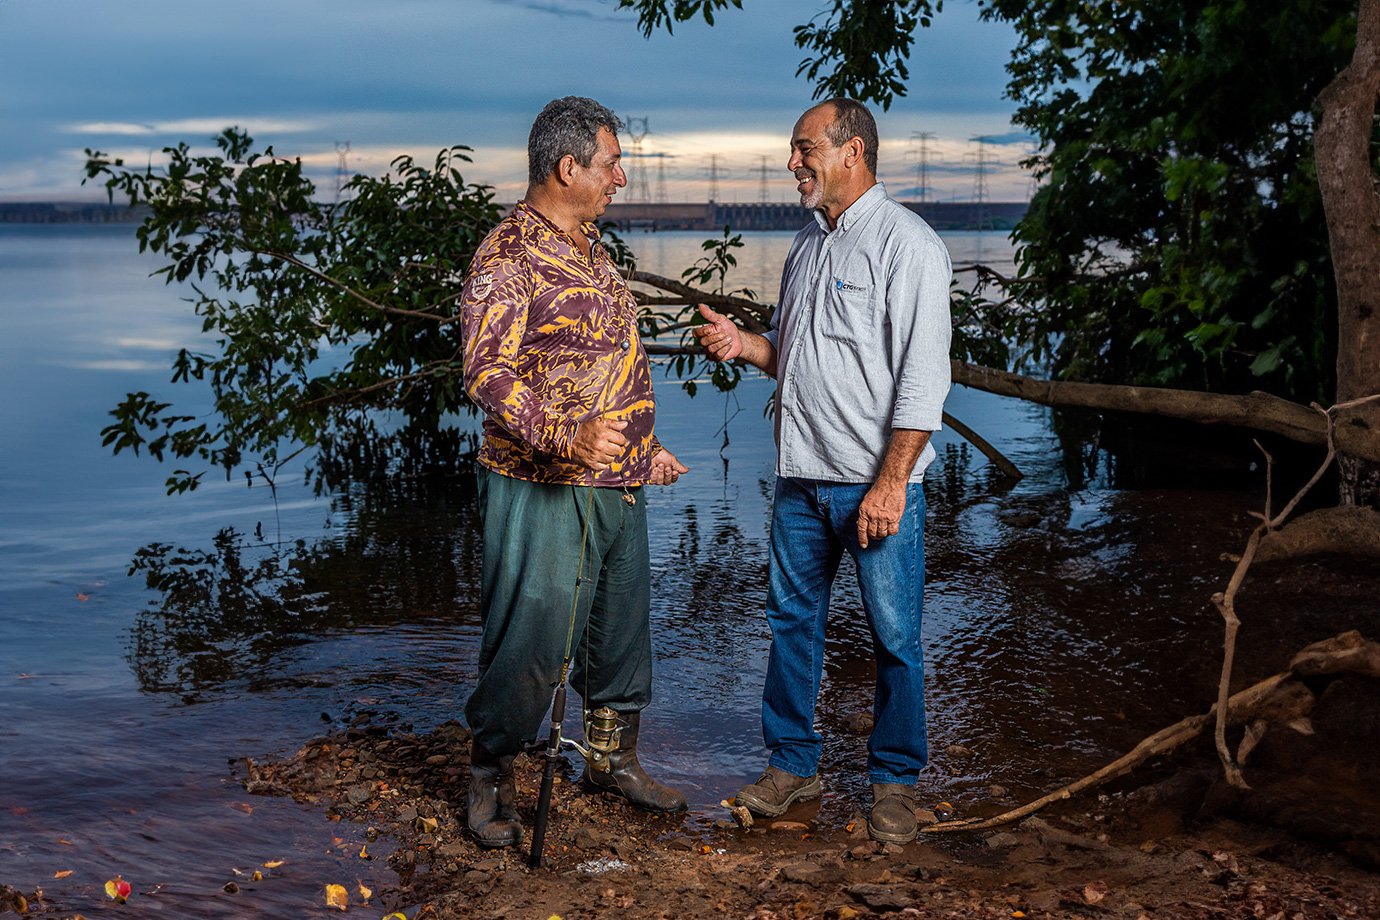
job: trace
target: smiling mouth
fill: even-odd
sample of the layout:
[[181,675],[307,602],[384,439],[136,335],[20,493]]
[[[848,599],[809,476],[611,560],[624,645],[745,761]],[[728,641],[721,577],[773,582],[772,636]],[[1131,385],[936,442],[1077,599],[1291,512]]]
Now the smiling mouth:
[[805,191],[806,187],[813,183],[815,177],[813,173],[803,170],[795,174],[798,184],[798,191]]

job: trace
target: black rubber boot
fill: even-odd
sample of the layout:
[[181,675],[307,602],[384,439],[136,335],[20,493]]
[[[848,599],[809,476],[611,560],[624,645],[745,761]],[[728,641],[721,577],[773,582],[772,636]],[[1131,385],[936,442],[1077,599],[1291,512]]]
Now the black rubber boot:
[[640,713],[619,713],[619,720],[626,723],[620,734],[618,749],[610,756],[610,772],[604,773],[585,768],[584,779],[587,788],[619,794],[635,805],[648,811],[671,812],[686,810],[687,804],[684,796],[676,790],[658,782],[647,774],[638,761],[636,750],[640,724]]
[[468,792],[467,826],[472,836],[480,846],[490,848],[513,846],[521,842],[523,834],[522,827],[514,808],[515,788],[511,767],[514,755],[498,756],[492,755],[477,742],[472,742],[470,786]]

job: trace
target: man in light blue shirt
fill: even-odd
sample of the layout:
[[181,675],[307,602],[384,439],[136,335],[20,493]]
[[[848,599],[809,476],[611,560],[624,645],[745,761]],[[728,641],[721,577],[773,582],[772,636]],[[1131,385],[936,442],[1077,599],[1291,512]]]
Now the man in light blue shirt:
[[764,775],[738,793],[738,802],[761,816],[779,817],[792,803],[821,795],[817,766],[823,741],[813,725],[822,672],[829,592],[844,550],[855,559],[865,611],[873,634],[877,671],[868,770],[873,796],[868,833],[882,842],[907,843],[917,835],[914,785],[927,760],[921,627],[924,574],[924,470],[934,458],[930,435],[938,429],[950,380],[949,256],[937,234],[917,215],[889,198],[876,178],[877,132],[873,116],[856,100],[832,99],[805,111],[794,128],[788,165],[815,220],[797,235],[786,261],[778,306],[766,335],[749,334],[703,304],[695,334],[713,360],[744,360],[777,378],[777,479],[773,509],[768,617],[773,637],[763,700],[763,734],[771,756]]

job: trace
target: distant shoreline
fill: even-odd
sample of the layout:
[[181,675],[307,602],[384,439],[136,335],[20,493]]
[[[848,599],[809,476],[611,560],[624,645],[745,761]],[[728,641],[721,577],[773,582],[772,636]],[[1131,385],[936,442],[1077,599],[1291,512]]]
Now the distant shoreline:
[[[726,225],[738,232],[799,229],[804,220],[804,211],[799,205],[778,203],[676,203],[662,204],[615,202],[609,206],[604,218],[623,230],[684,230],[718,232]],[[139,224],[149,215],[149,208],[143,204],[135,207],[99,202],[0,202],[0,224]],[[1029,203],[1023,202],[905,202],[906,206],[918,213],[938,231],[1010,230],[1024,215]]]

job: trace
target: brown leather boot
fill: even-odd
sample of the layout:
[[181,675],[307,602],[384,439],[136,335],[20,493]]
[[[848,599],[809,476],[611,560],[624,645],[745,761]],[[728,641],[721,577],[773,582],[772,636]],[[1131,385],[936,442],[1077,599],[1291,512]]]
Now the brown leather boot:
[[778,817],[785,813],[791,804],[820,797],[821,786],[817,773],[806,777],[800,777],[769,765],[756,782],[744,787],[737,793],[736,803],[746,807],[754,814],[760,817]]
[[905,844],[914,840],[918,832],[914,786],[901,784],[872,784],[873,804],[868,820],[868,830],[871,838],[884,843]]
[[671,812],[686,810],[687,801],[680,792],[655,780],[646,773],[639,763],[636,750],[640,724],[640,712],[619,713],[619,720],[626,723],[621,732],[618,749],[609,757],[611,770],[607,773],[590,770],[587,765],[583,777],[585,785],[591,789],[619,794],[635,805],[648,811]]
[[474,839],[481,847],[492,848],[514,846],[522,841],[523,830],[514,808],[515,786],[511,768],[514,755],[494,756],[474,740],[471,752],[471,775],[468,796],[467,826]]

